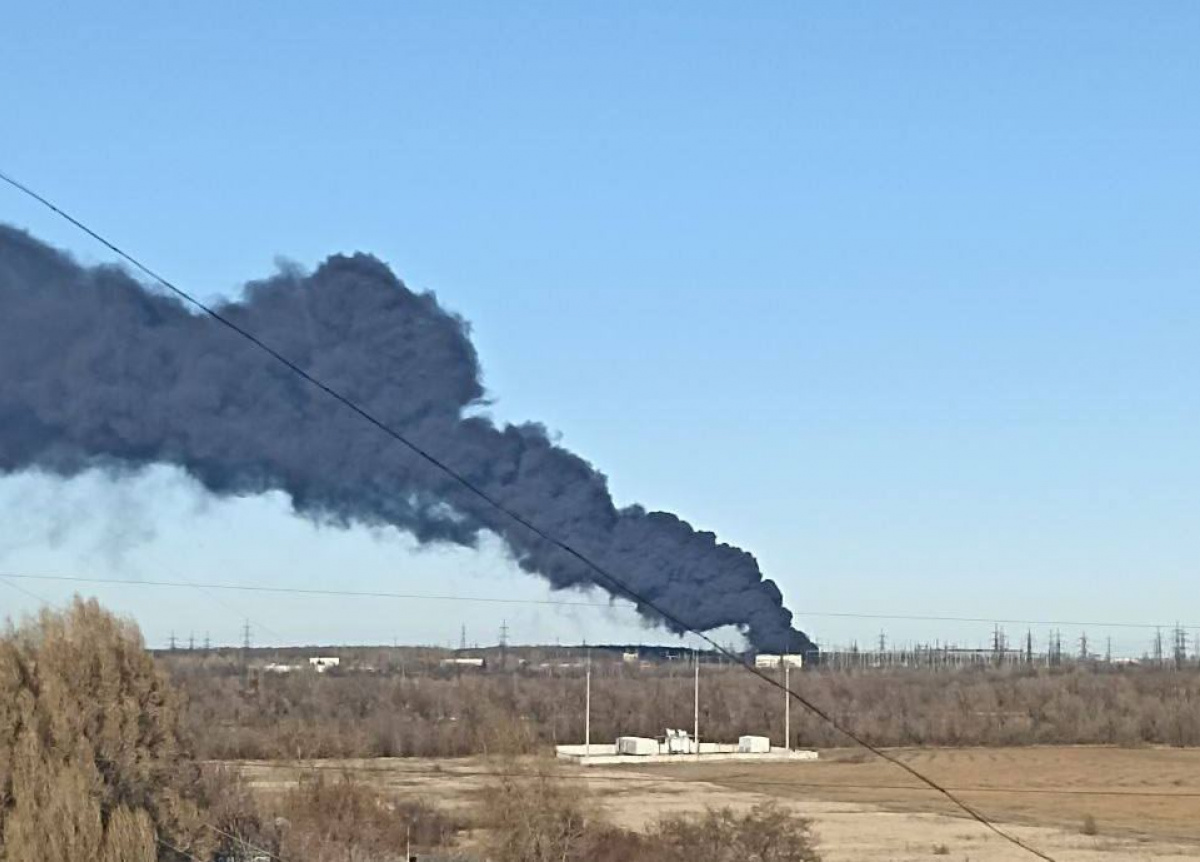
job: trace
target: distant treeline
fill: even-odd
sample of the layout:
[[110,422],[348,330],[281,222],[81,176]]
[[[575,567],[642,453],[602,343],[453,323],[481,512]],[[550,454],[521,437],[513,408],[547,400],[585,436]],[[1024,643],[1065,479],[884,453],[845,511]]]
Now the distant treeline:
[[[454,671],[431,660],[401,670],[272,673],[243,664],[235,653],[205,656],[181,653],[159,655],[186,697],[184,721],[201,757],[222,759],[412,756],[447,756],[534,751],[556,744],[581,742],[584,734],[584,682],[582,668],[551,661],[551,670]],[[1057,744],[1200,745],[1200,673],[1141,666],[1112,667],[1079,665],[1063,668],[974,668],[941,674],[903,669],[864,672],[812,671],[791,674],[791,686],[849,728],[876,744],[941,746]],[[610,741],[619,735],[660,736],[666,727],[693,727],[693,669],[684,661],[648,666],[611,661],[594,664],[592,687],[592,741]],[[731,741],[743,734],[767,734],[779,745],[783,734],[784,694],[742,669],[714,664],[700,666],[700,734],[711,741]],[[791,713],[792,745],[824,747],[846,744],[846,739],[793,702]]]

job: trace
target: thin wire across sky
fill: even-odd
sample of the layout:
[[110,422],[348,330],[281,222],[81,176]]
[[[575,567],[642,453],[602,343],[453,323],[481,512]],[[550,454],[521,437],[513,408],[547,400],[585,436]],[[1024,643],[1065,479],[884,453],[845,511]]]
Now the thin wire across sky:
[[858,745],[910,775],[937,792],[970,817],[1006,841],[1034,856],[1050,862],[1054,859],[996,824],[947,788],[904,761],[872,744],[802,695],[762,672],[704,632],[697,630],[650,598],[635,591],[620,577],[610,572],[568,543],[547,532],[532,521],[509,507],[351,398],[314,375],[253,333],[179,287],[29,187],[0,171],[0,179],[70,223],[183,301],[252,345],[271,359],[409,451],[414,456],[436,469],[474,496],[541,540],[553,546],[583,565],[613,592],[652,611],[679,631],[690,633],[771,686],[783,691],[812,714]]

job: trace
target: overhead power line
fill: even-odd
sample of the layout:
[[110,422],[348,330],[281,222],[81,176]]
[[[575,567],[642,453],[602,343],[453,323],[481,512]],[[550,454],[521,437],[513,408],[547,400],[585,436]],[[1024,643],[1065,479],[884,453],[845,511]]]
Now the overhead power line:
[[10,588],[23,594],[39,602],[45,606],[51,603],[43,597],[13,582],[8,577],[0,576],[0,581]]
[[[564,599],[547,599],[397,592],[391,591],[272,586],[259,584],[241,584],[185,580],[176,581],[151,578],[116,578],[96,576],[0,572],[0,578],[55,582],[194,589],[202,592],[208,590],[335,597],[495,604],[577,607],[620,612],[636,612],[635,608],[604,602]],[[1166,626],[1162,623],[1119,621],[1028,619],[1017,618],[865,613],[805,610],[796,613],[796,617],[825,617],[859,619],[928,622],[942,622],[1039,626],[1064,626],[1110,629],[1114,628],[1154,630]],[[1200,629],[1200,623],[1174,623],[1183,629]],[[223,605],[226,609],[241,612],[229,605]]]
[[191,853],[172,844],[160,837],[155,839],[157,843],[166,849],[193,862],[202,862],[199,858]]
[[656,614],[680,631],[690,632],[773,687],[784,691],[803,707],[855,743],[941,793],[945,798],[986,828],[1034,856],[1052,862],[1056,860],[997,825],[980,812],[947,789],[915,768],[901,761],[841,724],[825,711],[802,695],[753,666],[648,597],[641,594],[567,542],[547,532],[525,516],[511,508],[348,396],[311,373],[247,329],[171,282],[35,191],[0,171],[0,179],[64,219],[189,305],[257,348],[276,362],[445,475],[461,487],[535,536],[565,553],[591,571],[613,590]]
[[267,850],[248,841],[239,835],[229,832],[214,825],[206,822],[203,825],[212,831],[220,835],[240,843],[244,848],[256,854],[260,854],[267,857],[275,862],[287,862],[283,858]]
[[[1024,619],[1000,617],[984,617],[937,615],[892,614],[800,610],[793,613],[798,618],[811,617],[860,619],[894,621],[966,623],[1035,626],[1050,626],[1087,627],[1103,629],[1154,629],[1164,625],[1163,623],[1120,621],[1033,619]],[[1184,624],[1188,628],[1195,628],[1200,626],[1193,624]]]
[[237,584],[153,579],[109,578],[94,576],[79,576],[0,573],[0,578],[12,578],[40,581],[101,584],[123,586],[140,586],[232,591],[256,593],[283,594],[322,597],[337,597],[485,603],[492,604],[523,604],[580,607],[621,610],[626,609],[607,603],[545,599],[529,599],[441,594],[423,594],[382,591],[365,591],[322,588],[282,587],[253,584]]

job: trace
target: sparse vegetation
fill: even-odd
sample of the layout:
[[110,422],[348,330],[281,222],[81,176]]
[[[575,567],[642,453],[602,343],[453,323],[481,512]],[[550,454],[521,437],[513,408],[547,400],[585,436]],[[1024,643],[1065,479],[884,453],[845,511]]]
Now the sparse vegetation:
[[662,818],[643,835],[612,827],[586,792],[541,770],[502,779],[485,797],[483,825],[489,835],[485,845],[486,857],[494,862],[708,862],[820,862],[809,821],[773,803],[765,803],[741,814],[726,808],[708,810],[699,815],[678,815]]
[[275,803],[264,804],[275,816],[276,854],[286,859],[351,859],[355,862],[385,862],[401,858],[408,844],[423,850],[448,847],[463,825],[430,806],[415,802],[398,803],[376,788],[347,776],[328,780],[321,774],[303,782]]
[[680,815],[663,819],[649,834],[648,843],[655,848],[655,855],[646,857],[665,862],[787,862],[820,862],[809,821],[794,814],[773,802],[766,802],[756,806],[748,812],[739,814],[728,808],[710,809],[701,816]]

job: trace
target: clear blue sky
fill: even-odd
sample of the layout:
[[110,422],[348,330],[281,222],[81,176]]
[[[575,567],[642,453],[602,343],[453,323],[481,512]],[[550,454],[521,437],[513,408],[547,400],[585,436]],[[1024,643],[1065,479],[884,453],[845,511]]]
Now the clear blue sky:
[[[805,618],[806,610],[1195,622],[1200,502],[1200,242],[1200,6],[1190,3],[364,4],[20,4],[5,11],[0,70],[0,163],[203,296],[215,297],[271,270],[278,255],[310,266],[332,251],[369,250],[471,321],[499,418],[541,420],[607,473],[619,501],[670,509],[755,553],[807,628],[826,642],[891,636],[985,640],[989,627]],[[206,503],[177,476],[161,472],[117,488],[92,477],[65,487],[24,476],[1,481],[0,569],[538,597],[546,592],[491,553],[415,552],[402,538],[312,531],[275,499]],[[232,610],[200,594],[97,587],[100,597],[138,617],[152,643],[192,629],[234,641],[246,614],[285,640],[419,641],[490,640],[506,615],[518,640],[645,637],[626,617],[550,609],[222,596]],[[0,216],[91,261],[108,260],[103,250],[10,192],[0,192]],[[34,601],[0,585],[3,610],[20,613]],[[1113,639],[1140,653],[1150,635],[1116,631]],[[70,593],[63,585],[24,584],[54,601]]]

